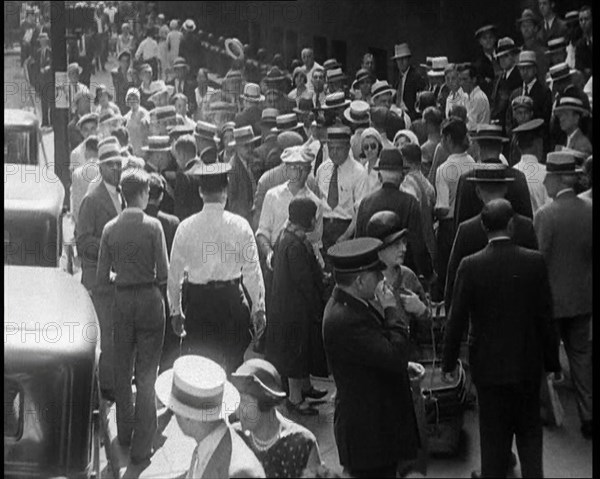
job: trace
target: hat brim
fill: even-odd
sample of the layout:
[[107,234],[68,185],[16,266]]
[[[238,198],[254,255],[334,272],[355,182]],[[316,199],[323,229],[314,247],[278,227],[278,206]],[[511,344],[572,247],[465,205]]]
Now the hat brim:
[[294,126],[289,128],[281,129],[275,127],[271,129],[271,132],[276,133],[280,133],[288,131],[293,131],[304,127],[304,125],[303,124],[299,122]]
[[346,99],[344,102],[338,105],[330,106],[324,105],[320,108],[323,110],[331,110],[335,109],[344,108],[348,107],[350,105],[351,101],[350,99]]
[[382,271],[388,268],[380,259],[370,264],[357,268],[338,268],[334,266],[334,271],[338,273],[353,274],[375,271]]
[[145,146],[141,147],[141,150],[145,152],[167,152],[171,150],[171,146],[167,147],[156,148],[148,146]]
[[242,99],[250,102],[257,103],[261,102],[265,100],[265,96],[261,94],[258,98],[254,97],[249,97],[242,94],[240,97]]
[[117,155],[101,160],[98,161],[98,165],[113,162],[120,162],[123,164],[125,159],[123,156],[119,155]]
[[240,142],[235,140],[227,144],[231,147],[244,145],[249,144],[253,144],[257,142],[261,139],[261,136],[256,136],[251,139],[246,141]]
[[554,108],[553,113],[554,114],[563,111],[567,111],[569,110],[574,111],[581,114],[582,115],[589,115],[589,111],[584,108],[576,106],[569,106],[563,105],[565,106],[558,106]]
[[445,71],[443,70],[432,70],[427,72],[427,76],[430,77],[442,77],[445,75]]
[[238,408],[240,401],[240,395],[237,389],[228,380],[224,385],[223,395],[220,406],[212,409],[201,409],[193,408],[182,403],[175,398],[171,394],[173,382],[173,368],[162,373],[157,379],[155,386],[155,392],[158,399],[163,405],[172,411],[177,415],[187,418],[202,422],[212,422],[225,419]]
[[303,115],[314,112],[313,111],[312,107],[310,110],[303,110],[296,107],[291,110],[298,115]]
[[470,177],[466,180],[471,182],[486,183],[508,183],[516,181],[514,180],[516,179],[510,177],[502,178],[480,178]]
[[503,56],[510,54],[514,54],[518,52],[520,50],[516,47],[497,53],[494,53],[494,58],[497,59]]
[[[78,66],[77,69],[76,69],[78,73],[79,74],[81,74],[83,70],[81,66]],[[67,74],[70,73],[70,72],[75,70],[75,69],[69,69],[71,70],[67,70]]]
[[370,124],[370,121],[368,117],[367,118],[363,120],[359,120],[353,119],[350,115],[350,109],[346,109],[343,114],[343,115],[346,120],[354,125],[357,125]]
[[475,37],[477,40],[480,36],[489,31],[496,32],[497,32],[497,27],[492,25],[487,25],[489,26],[485,26],[479,29],[475,32]]
[[404,238],[407,234],[408,233],[408,229],[404,228],[404,229],[390,235],[389,235],[382,239],[383,244],[380,248],[380,250],[384,249],[390,246],[400,239]]
[[528,62],[519,62],[515,65],[518,67],[532,66],[536,66],[537,68],[537,63],[530,61],[526,61]]
[[394,60],[397,59],[409,57],[412,57],[412,53],[407,53],[399,55],[394,55],[394,56],[390,58]]
[[264,395],[272,397],[276,399],[282,399],[288,396],[284,390],[278,390],[270,388],[254,375],[239,375],[235,373],[232,373],[230,380],[233,385],[241,392],[248,392],[255,397],[257,389],[263,393]]
[[504,137],[492,136],[488,136],[484,135],[478,136],[475,135],[470,138],[474,141],[485,140],[496,141],[500,142],[505,143],[510,141],[509,138]]
[[392,88],[388,88],[390,89],[383,90],[374,94],[371,95],[371,99],[374,99],[381,95],[389,93],[393,95],[395,94],[395,90]]

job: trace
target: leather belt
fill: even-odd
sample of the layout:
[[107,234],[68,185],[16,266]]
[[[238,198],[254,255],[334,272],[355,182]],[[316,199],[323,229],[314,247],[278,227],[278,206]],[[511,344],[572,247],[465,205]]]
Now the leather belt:
[[230,280],[222,281],[211,281],[205,284],[201,284],[189,283],[189,287],[207,290],[212,290],[221,289],[234,286],[237,287],[240,283],[240,278]]

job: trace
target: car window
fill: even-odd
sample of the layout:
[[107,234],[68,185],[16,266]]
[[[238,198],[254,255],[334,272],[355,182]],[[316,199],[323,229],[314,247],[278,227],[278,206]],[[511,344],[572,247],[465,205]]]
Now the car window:
[[31,134],[27,131],[13,131],[5,129],[4,146],[4,164],[18,164],[33,165],[37,164],[37,158],[34,158],[31,149]]
[[9,438],[18,439],[21,435],[23,423],[23,391],[17,382],[5,377],[4,382],[4,437]]

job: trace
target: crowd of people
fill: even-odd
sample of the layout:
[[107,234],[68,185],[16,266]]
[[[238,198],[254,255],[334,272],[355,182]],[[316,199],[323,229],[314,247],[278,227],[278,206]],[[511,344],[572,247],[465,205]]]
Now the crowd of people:
[[[69,63],[71,206],[83,284],[92,297],[101,328],[100,384],[103,398],[116,401],[119,443],[130,448],[132,464],[142,467],[152,459],[154,436],[163,417],[175,415],[182,432],[198,441],[187,477],[294,477],[325,474],[315,436],[289,418],[317,415],[327,391],[316,388],[310,378],[333,376],[336,385],[334,431],[341,465],[351,477],[406,474],[426,441],[418,429],[408,370],[421,359],[417,332],[431,323],[434,308],[444,305],[446,320],[441,360],[445,380],[452,382],[462,339],[468,335],[470,373],[478,394],[481,452],[481,477],[507,477],[514,435],[523,477],[542,477],[542,424],[549,405],[542,399],[547,374],[560,381],[559,340],[565,345],[584,438],[592,438],[591,316],[592,312],[592,9],[588,5],[559,19],[553,0],[538,0],[540,16],[526,8],[517,21],[523,42],[501,35],[494,25],[484,25],[474,33],[482,53],[470,63],[452,63],[445,57],[428,57],[423,65],[414,64],[409,43],[396,44],[391,60],[398,66],[398,85],[376,78],[373,55],[367,53],[352,78],[333,57],[319,65],[309,47],[286,69],[280,54],[267,63],[264,49],[250,59],[251,46],[197,30],[195,23],[152,14],[145,21],[114,28],[116,15],[98,5],[96,30],[81,35]],[[92,69],[103,69],[110,51],[118,58],[111,85],[97,85],[93,97],[89,88]],[[41,32],[35,61],[41,75],[48,74],[48,34]]]

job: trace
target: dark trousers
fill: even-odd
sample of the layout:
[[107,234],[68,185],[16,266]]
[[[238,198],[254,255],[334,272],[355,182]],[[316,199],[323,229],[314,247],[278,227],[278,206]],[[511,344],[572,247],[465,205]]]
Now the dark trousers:
[[476,385],[478,395],[482,477],[506,477],[513,438],[515,436],[521,468],[522,477],[543,478],[542,453],[543,448],[542,427],[540,417],[540,380],[516,384],[502,385]]
[[589,339],[590,330],[591,314],[586,314],[568,318],[558,318],[557,322],[560,330],[560,333],[569,362],[571,378],[576,392],[576,397],[579,416],[581,421],[591,421],[593,417],[592,384],[592,380],[593,376],[592,371],[592,348]]
[[355,478],[373,478],[378,477],[393,478],[397,477],[396,474],[397,468],[397,464],[391,464],[393,465],[366,470],[345,470],[344,472],[348,474],[349,476]]
[[[154,389],[163,344],[165,315],[163,299],[158,287],[145,287],[140,289],[117,290],[115,294],[115,314],[114,335],[116,367],[115,372],[115,392],[118,436],[122,445],[131,442],[131,458],[140,460],[150,457],[153,440],[157,427],[156,401]],[[135,405],[132,394],[132,380],[135,369],[136,394]]]
[[436,267],[437,279],[432,291],[432,296],[435,301],[439,301],[443,300],[446,280],[447,269],[455,234],[454,218],[449,219],[443,219],[439,221],[439,225],[437,233],[437,250]]
[[323,221],[323,233],[322,237],[323,249],[326,254],[329,248],[334,245],[341,235],[346,231],[350,224],[351,220],[334,219],[324,218]]
[[115,363],[114,352],[113,329],[113,322],[114,310],[113,312],[114,293],[112,288],[104,291],[94,289],[91,295],[96,314],[98,319],[100,331],[100,347],[101,351],[99,361],[98,370],[100,386],[101,390],[113,393],[115,389]]
[[240,284],[233,284],[218,286],[210,286],[190,284],[188,298],[185,323],[186,336],[183,342],[182,354],[200,354],[220,364],[226,371],[228,375],[242,364],[244,352],[250,343],[250,311],[246,297]]
[[52,77],[44,76],[40,79],[39,90],[42,113],[42,119],[41,126],[48,126],[52,125],[54,110],[55,94],[52,88]]

